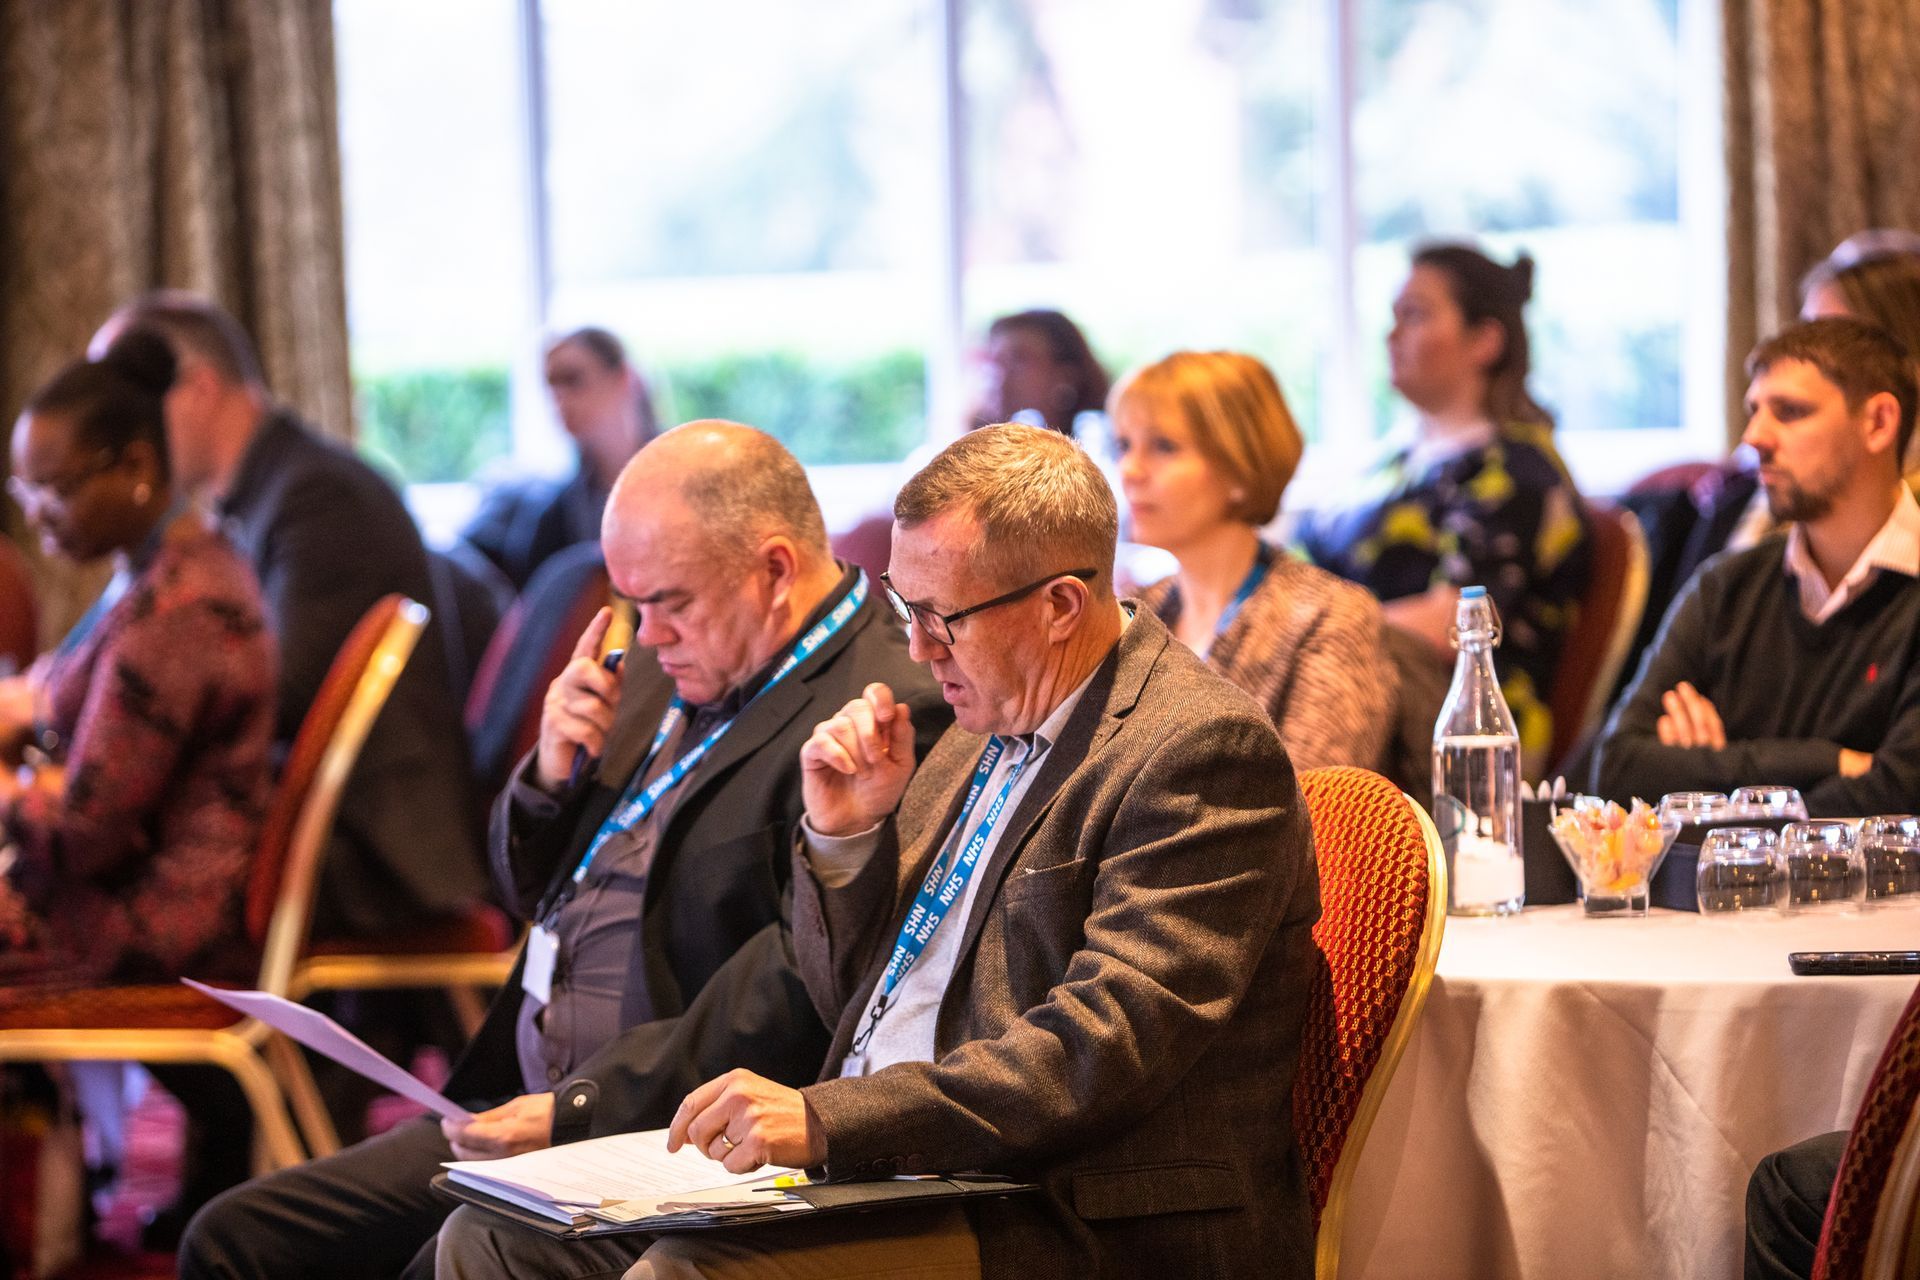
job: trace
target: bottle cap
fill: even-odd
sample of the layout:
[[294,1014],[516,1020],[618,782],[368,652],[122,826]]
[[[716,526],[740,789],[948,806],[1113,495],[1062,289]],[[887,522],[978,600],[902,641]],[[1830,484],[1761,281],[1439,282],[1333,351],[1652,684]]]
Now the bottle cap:
[[1487,595],[1486,587],[1479,585],[1472,585],[1462,588],[1459,596],[1463,599],[1472,599],[1483,598]]

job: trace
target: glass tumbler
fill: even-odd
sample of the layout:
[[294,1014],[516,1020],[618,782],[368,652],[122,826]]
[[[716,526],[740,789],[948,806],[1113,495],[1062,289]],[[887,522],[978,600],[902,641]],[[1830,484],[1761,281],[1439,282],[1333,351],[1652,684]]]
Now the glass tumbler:
[[1803,797],[1795,788],[1775,785],[1759,785],[1738,788],[1730,795],[1731,815],[1735,820],[1782,819],[1797,821],[1806,820],[1809,816]]
[[1681,825],[1709,825],[1727,820],[1733,816],[1729,796],[1718,792],[1679,792],[1666,794],[1661,798],[1658,809],[1661,818],[1677,820]]
[[1836,821],[1804,821],[1789,823],[1781,833],[1780,848],[1786,872],[1787,907],[1790,911],[1855,903],[1863,897],[1866,880],[1865,866],[1852,823]]
[[1720,827],[1708,832],[1701,848],[1697,872],[1697,899],[1701,914],[1729,913],[1761,909],[1776,910],[1784,896],[1785,874],[1780,855],[1778,834],[1771,829],[1751,827]]
[[1861,823],[1858,840],[1865,875],[1865,899],[1870,902],[1890,900],[1920,902],[1920,817],[1909,815],[1870,817]]

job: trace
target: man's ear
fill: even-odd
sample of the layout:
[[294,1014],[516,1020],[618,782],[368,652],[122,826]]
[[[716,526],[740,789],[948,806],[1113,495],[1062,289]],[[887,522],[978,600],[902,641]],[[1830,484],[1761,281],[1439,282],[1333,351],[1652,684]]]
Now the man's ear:
[[1052,609],[1048,640],[1056,643],[1067,639],[1076,631],[1091,604],[1091,592],[1087,583],[1078,578],[1063,576],[1050,584],[1044,596]]
[[1863,426],[1863,439],[1870,453],[1894,453],[1898,450],[1901,408],[1897,397],[1890,392],[1882,391],[1869,396],[1861,408],[1860,415]]
[[764,577],[770,592],[769,602],[776,608],[786,602],[800,575],[800,557],[791,539],[781,533],[764,538],[756,552],[755,571]]

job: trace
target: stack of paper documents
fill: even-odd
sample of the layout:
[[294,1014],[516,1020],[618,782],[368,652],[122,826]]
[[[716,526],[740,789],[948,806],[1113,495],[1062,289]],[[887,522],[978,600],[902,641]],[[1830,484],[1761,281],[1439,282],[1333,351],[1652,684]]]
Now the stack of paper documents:
[[660,1219],[663,1226],[679,1216],[706,1221],[732,1215],[807,1208],[803,1203],[787,1199],[783,1192],[805,1178],[790,1169],[764,1168],[745,1175],[730,1174],[725,1168],[688,1146],[670,1154],[666,1149],[666,1129],[615,1135],[552,1147],[502,1159],[446,1162],[449,1181],[561,1223],[578,1224],[582,1218],[617,1223]]

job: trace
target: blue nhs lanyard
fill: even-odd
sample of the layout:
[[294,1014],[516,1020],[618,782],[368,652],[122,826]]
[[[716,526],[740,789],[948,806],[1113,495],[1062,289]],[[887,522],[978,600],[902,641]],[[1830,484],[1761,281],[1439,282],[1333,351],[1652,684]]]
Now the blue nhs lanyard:
[[[841,630],[868,597],[868,579],[862,570],[853,587],[837,606],[796,644],[753,698],[734,716],[717,727],[650,784],[636,793],[631,789],[600,826],[571,879],[575,888],[583,881],[598,854],[613,837],[643,822],[663,797],[691,773],[745,711]],[[687,713],[684,701],[676,695],[665,714],[644,760],[635,773],[634,787]],[[560,908],[556,904],[548,918]]]
[[1032,753],[1014,765],[971,838],[949,866],[945,856],[963,832],[988,780],[1006,748],[1005,740],[996,735],[990,739],[978,762],[964,804],[949,837],[924,878],[880,982],[880,993],[866,1024],[852,1042],[852,1051],[863,1053],[889,1004],[892,994],[923,953],[932,937],[962,896],[1002,812]]
[[1271,570],[1275,554],[1272,548],[1263,543],[1258,546],[1254,563],[1234,596],[1220,616],[1215,628],[1214,635],[1216,639],[1225,633],[1248,600],[1260,586]]

